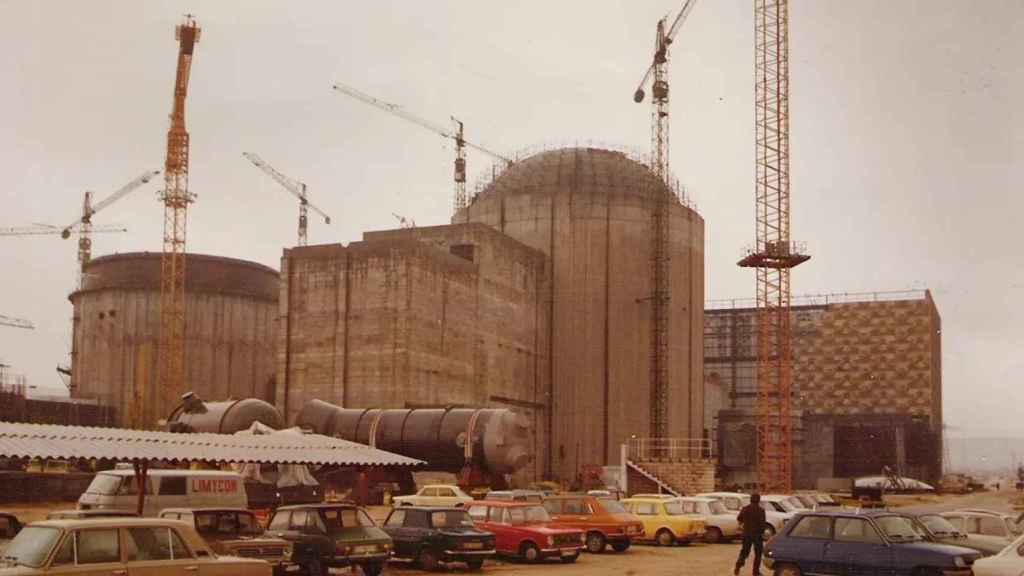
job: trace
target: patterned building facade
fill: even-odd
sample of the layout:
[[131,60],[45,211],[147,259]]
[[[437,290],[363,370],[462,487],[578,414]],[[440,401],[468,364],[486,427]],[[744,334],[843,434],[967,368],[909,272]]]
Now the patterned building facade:
[[[941,473],[942,435],[941,320],[930,291],[805,297],[796,299],[792,314],[795,439],[795,481],[800,487],[813,488],[819,478],[850,477],[880,474],[883,466],[893,467],[912,477],[935,481]],[[756,478],[755,426],[756,378],[756,310],[736,303],[716,303],[705,312],[705,421],[711,423],[707,432],[716,442],[721,466],[720,475],[727,484],[749,484]]]

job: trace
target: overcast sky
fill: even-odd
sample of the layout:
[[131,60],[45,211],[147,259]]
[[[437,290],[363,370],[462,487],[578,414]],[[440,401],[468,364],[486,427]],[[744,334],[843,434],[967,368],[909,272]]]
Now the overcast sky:
[[[334,218],[330,227],[311,217],[310,243],[357,241],[363,231],[397,227],[393,211],[426,226],[447,222],[452,202],[452,143],[332,91],[333,82],[343,82],[443,124],[452,113],[465,120],[468,138],[507,153],[558,145],[600,143],[645,152],[649,149],[649,107],[632,103],[632,93],[650,59],[655,21],[680,7],[680,0],[469,2],[0,1],[0,199],[0,226],[71,222],[78,216],[85,189],[104,197],[145,170],[162,169],[177,49],[173,29],[184,13],[194,13],[203,31],[194,62],[186,122],[191,135],[191,188],[199,198],[189,211],[188,250],[257,261],[278,268],[282,248],[295,242],[297,203],[240,156],[252,150],[283,172],[308,184],[312,200]],[[943,359],[946,419],[956,436],[1023,435],[1024,269],[1020,249],[1024,139],[1024,4],[1019,0],[795,0],[791,1],[792,165],[793,238],[806,241],[814,259],[793,273],[794,294],[931,288],[943,319]],[[753,29],[751,0],[704,0],[696,5],[672,49],[671,168],[689,189],[707,223],[707,292],[710,298],[745,298],[754,295],[754,273],[734,266],[743,248],[753,240]],[[30,332],[0,327],[0,358],[44,391],[61,386],[53,367],[69,357],[76,242],[44,237],[0,238],[0,314],[29,318],[38,328]],[[95,217],[95,224],[123,223],[131,232],[95,236],[94,254],[161,249],[163,210],[156,197],[160,178]],[[469,152],[471,179],[490,168],[488,158]]]

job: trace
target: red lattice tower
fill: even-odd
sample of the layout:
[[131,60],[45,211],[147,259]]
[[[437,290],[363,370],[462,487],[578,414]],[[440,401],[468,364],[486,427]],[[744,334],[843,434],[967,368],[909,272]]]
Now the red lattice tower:
[[[165,209],[161,284],[161,322],[158,388],[160,397],[155,405],[157,414],[167,414],[184,388],[185,272],[185,260],[187,208],[195,196],[188,191],[189,135],[185,126],[185,106],[194,46],[199,40],[201,31],[192,16],[186,16],[185,22],[175,28],[179,47],[171,122],[167,138],[167,149],[165,165],[165,189],[162,195]],[[142,425],[140,414],[136,412],[132,425]],[[136,401],[140,410],[148,402],[144,397]]]
[[788,13],[788,0],[755,0],[756,236],[756,246],[738,265],[757,269],[758,342],[757,467],[760,487],[766,491],[788,492],[792,489],[793,455],[792,357],[790,315],[790,270],[808,259],[790,240]]

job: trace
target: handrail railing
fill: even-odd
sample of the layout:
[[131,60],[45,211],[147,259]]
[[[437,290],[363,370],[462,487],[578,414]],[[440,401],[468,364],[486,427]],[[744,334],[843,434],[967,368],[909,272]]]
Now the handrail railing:
[[710,439],[702,438],[631,438],[627,445],[627,455],[629,459],[636,462],[653,461],[679,461],[702,460],[713,458],[713,446]]

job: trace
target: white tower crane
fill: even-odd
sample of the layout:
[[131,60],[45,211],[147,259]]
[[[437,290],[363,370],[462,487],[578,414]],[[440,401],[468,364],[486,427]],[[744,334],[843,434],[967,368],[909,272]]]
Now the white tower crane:
[[243,156],[287,190],[299,199],[298,246],[306,246],[308,241],[308,209],[311,209],[324,218],[326,224],[331,224],[331,217],[309,202],[306,184],[292,179],[279,172],[254,153],[243,152]]

